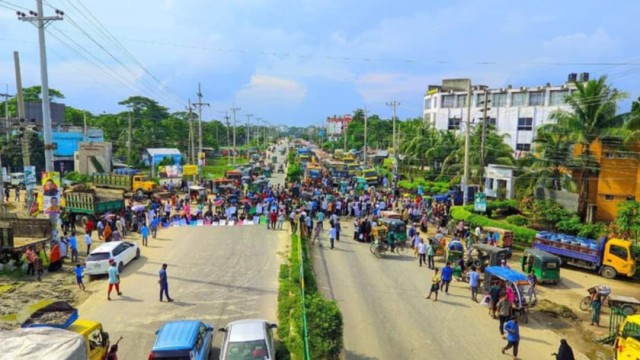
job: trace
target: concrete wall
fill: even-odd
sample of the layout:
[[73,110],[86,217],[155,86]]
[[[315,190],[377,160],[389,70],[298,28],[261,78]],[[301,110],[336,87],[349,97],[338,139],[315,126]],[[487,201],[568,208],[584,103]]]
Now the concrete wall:
[[75,155],[75,170],[83,174],[92,174],[98,172],[91,159],[93,156],[102,165],[104,172],[111,172],[112,170],[111,163],[112,165],[112,143],[108,142],[103,142],[99,143],[79,143],[79,149]]

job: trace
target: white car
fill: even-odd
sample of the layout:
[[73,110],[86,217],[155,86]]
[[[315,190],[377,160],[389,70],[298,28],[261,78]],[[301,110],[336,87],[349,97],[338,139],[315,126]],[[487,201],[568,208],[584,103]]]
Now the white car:
[[122,272],[124,266],[133,260],[140,258],[140,248],[134,243],[126,241],[117,241],[115,242],[108,242],[99,246],[91,252],[85,261],[85,273],[90,276],[108,274],[109,262],[112,258],[115,262],[120,272]]
[[275,359],[275,349],[272,329],[277,328],[277,324],[271,324],[265,320],[257,319],[250,319],[246,320],[241,320],[229,323],[226,327],[217,330],[224,333],[224,337],[221,348],[220,359],[223,360],[246,359],[260,359],[271,360]]

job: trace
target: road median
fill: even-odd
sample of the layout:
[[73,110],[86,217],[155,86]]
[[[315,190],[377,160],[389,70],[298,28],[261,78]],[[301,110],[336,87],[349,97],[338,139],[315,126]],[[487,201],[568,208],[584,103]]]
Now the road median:
[[335,301],[325,299],[318,291],[310,257],[308,257],[306,241],[294,234],[290,238],[290,252],[287,263],[281,265],[279,275],[278,310],[279,326],[278,335],[283,345],[279,358],[304,359],[337,359],[343,347],[343,320],[342,315]]

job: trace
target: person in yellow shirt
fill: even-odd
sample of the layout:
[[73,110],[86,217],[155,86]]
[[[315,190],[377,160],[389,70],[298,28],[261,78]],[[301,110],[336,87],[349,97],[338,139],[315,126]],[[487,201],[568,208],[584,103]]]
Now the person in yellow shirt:
[[434,268],[434,274],[432,278],[432,282],[428,296],[424,299],[430,299],[432,294],[435,294],[435,299],[432,301],[437,301],[438,293],[440,285],[441,279],[440,275],[439,274],[439,270],[436,266],[436,268]]

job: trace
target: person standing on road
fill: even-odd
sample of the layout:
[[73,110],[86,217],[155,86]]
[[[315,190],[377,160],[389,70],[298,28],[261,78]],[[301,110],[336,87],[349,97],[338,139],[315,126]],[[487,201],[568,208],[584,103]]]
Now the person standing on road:
[[477,297],[480,278],[480,274],[476,271],[476,267],[472,265],[471,270],[468,274],[470,287],[471,289],[471,299],[475,302],[477,302]]
[[87,251],[86,250],[87,256],[90,254],[91,244],[92,246],[92,241],[90,233],[86,233],[84,237],[85,242]]
[[[498,283],[494,283],[490,288],[489,290],[490,300],[491,301],[490,306],[490,310],[489,312],[491,316],[495,319],[498,317],[496,315],[498,303],[500,299],[501,288],[499,284]],[[500,328],[502,329],[502,326]]]
[[329,231],[330,248],[333,249],[334,247],[334,240],[335,242],[337,232],[336,231],[336,227],[333,225],[332,225]]
[[100,219],[97,223],[98,238],[99,240],[103,240],[104,225],[102,221]]
[[594,325],[599,327],[601,304],[602,303],[601,296],[596,290],[592,295],[591,298],[591,311],[592,309],[591,325],[594,326]]
[[122,294],[119,287],[120,279],[119,271],[114,260],[110,260],[110,266],[108,270],[109,283],[108,288],[108,299],[110,302],[111,298],[110,295],[113,287],[115,287],[118,296],[121,296]]
[[173,299],[169,297],[168,287],[168,283],[167,274],[166,270],[168,265],[164,263],[161,268],[159,272],[159,278],[158,282],[160,285],[160,302],[164,301],[163,300],[163,295],[167,295],[166,296],[168,302],[173,302]]
[[433,240],[429,239],[429,243],[427,247],[427,255],[428,265],[429,269],[433,269],[435,268],[434,259],[434,253],[435,255]]
[[140,231],[142,239],[143,246],[147,246],[148,243],[149,229],[146,225],[146,224],[143,223],[141,228]]
[[442,282],[441,287],[446,294],[448,294],[448,291],[449,285],[452,279],[453,274],[453,270],[451,267],[451,262],[448,261],[445,266],[442,270]]
[[505,354],[506,350],[513,348],[513,359],[517,359],[519,344],[520,337],[519,332],[519,327],[517,317],[513,317],[504,325],[504,329],[507,334],[507,345],[501,349],[502,354]]
[[81,264],[77,264],[75,269],[76,281],[78,286],[82,291],[86,291],[85,286],[83,283],[83,272],[84,270]]
[[70,237],[69,240],[69,246],[71,253],[71,261],[75,263],[77,263],[78,259],[78,247],[77,240],[75,232],[72,232]]
[[427,247],[423,239],[419,239],[419,242],[417,246],[417,250],[419,258],[419,266],[422,267],[423,263],[426,264],[426,259]]
[[438,268],[434,268],[434,274],[432,278],[432,281],[429,294],[428,295],[425,299],[430,299],[432,294],[435,294],[435,299],[432,301],[436,302],[438,297],[438,293],[440,286],[441,279],[438,273],[439,269]]
[[511,315],[512,304],[509,300],[506,294],[504,294],[497,303],[496,305],[499,317],[499,328],[501,336],[504,338],[504,324],[507,322]]

